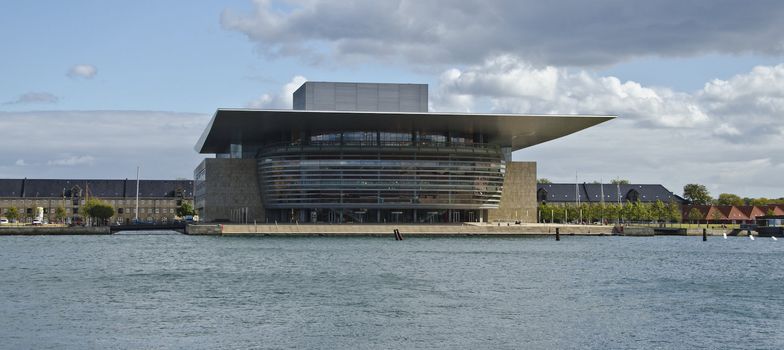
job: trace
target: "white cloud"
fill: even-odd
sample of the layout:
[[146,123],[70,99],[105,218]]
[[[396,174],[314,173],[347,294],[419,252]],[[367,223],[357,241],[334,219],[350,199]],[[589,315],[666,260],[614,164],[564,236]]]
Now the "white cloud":
[[92,165],[96,159],[94,157],[87,155],[81,156],[70,156],[65,158],[53,160],[49,160],[46,165],[55,166],[65,166],[88,165]]
[[726,123],[722,123],[712,131],[717,135],[720,136],[737,136],[741,134],[741,132],[736,128]]
[[194,145],[209,121],[210,115],[202,114],[145,111],[42,111],[38,112],[0,112],[0,129],[3,148],[13,152],[0,152],[0,164],[12,164],[23,159],[25,166],[0,166],[0,178],[135,178],[136,165],[142,166],[142,179],[173,179],[178,177],[191,178],[193,169],[206,156],[197,154],[194,150]]
[[53,94],[48,92],[29,92],[21,95],[15,100],[10,101],[3,103],[7,105],[22,104],[53,104],[58,102],[59,98]]
[[459,0],[408,1],[388,0],[366,1],[338,1],[318,0],[296,1],[255,0],[252,11],[244,12],[228,9],[223,12],[220,20],[223,27],[246,35],[265,55],[299,57],[314,62],[313,57],[336,58],[343,61],[363,58],[372,62],[401,59],[407,62],[430,64],[479,63],[489,57],[505,54],[515,55],[538,65],[579,66],[611,64],[645,56],[668,57],[698,56],[706,53],[733,54],[746,53],[780,55],[784,50],[784,40],[780,34],[784,29],[784,3],[777,1],[732,1],[716,2],[667,0],[651,1],[574,1],[544,2],[536,0],[511,0],[505,1]]
[[97,73],[97,69],[94,65],[86,64],[78,64],[71,67],[68,72],[67,75],[72,78],[83,78],[90,79],[94,77]]
[[443,74],[434,94],[432,107],[436,110],[473,110],[471,104],[489,104],[494,112],[572,114],[586,113],[595,114],[616,114],[633,119],[641,124],[658,127],[691,127],[705,124],[709,119],[693,96],[663,88],[645,87],[633,81],[622,82],[616,77],[599,77],[582,70],[574,71],[550,66],[538,68],[524,62],[516,57],[504,55],[487,60],[483,64],[470,67],[464,70],[450,69]]
[[644,86],[634,81],[622,81],[612,76],[598,76],[583,70],[533,66],[516,57],[504,55],[467,68],[445,70],[433,91],[431,105],[433,110],[518,113],[615,114],[620,118],[573,135],[517,152],[516,158],[538,160],[540,175],[558,181],[574,181],[575,169],[581,174],[581,182],[622,177],[637,182],[663,183],[678,194],[685,183],[705,183],[715,193],[730,192],[751,196],[784,197],[779,179],[771,175],[784,166],[784,128],[780,126],[784,112],[784,64],[758,67],[725,80],[713,80],[697,91],[686,93],[664,88]]
[[261,108],[278,109],[291,109],[293,104],[293,94],[301,85],[307,81],[305,77],[299,75],[292,77],[292,80],[283,86],[278,94],[264,94],[246,104],[248,108],[263,109]]
[[16,159],[15,165],[20,166],[24,166],[28,165],[25,161],[24,159],[18,159],[17,161]]

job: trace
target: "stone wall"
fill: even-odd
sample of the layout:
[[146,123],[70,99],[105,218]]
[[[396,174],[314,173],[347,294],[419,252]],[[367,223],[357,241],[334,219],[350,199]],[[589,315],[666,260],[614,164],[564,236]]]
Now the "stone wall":
[[223,225],[219,224],[204,225],[190,224],[186,226],[185,233],[189,235],[219,235],[222,233]]
[[536,222],[537,213],[536,192],[537,188],[536,183],[536,162],[507,162],[503,186],[503,191],[499,207],[498,209],[490,209],[488,212],[488,220],[491,222],[509,222],[520,221],[530,223]]
[[392,237],[394,229],[398,229],[404,236],[450,236],[473,235],[505,236],[554,235],[556,228],[560,229],[560,235],[612,235],[612,226],[575,225],[509,224],[503,224],[363,224],[273,224],[243,225],[227,224],[222,226],[222,236],[267,236],[387,236]]
[[257,163],[255,159],[207,158],[203,163],[205,179],[203,185],[203,189],[197,194],[196,202],[204,207],[200,213],[202,222],[224,221],[239,222],[245,219],[249,222],[257,221],[264,222],[265,214],[261,198],[257,173]]
[[110,234],[110,230],[109,226],[92,227],[72,226],[74,227],[58,226],[17,226],[0,226],[0,236],[9,235],[106,235]]

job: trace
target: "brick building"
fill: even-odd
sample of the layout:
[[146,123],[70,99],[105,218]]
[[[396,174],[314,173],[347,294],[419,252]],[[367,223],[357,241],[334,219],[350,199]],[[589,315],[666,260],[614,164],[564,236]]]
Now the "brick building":
[[[130,179],[118,180],[96,179],[0,179],[0,216],[6,216],[10,207],[17,207],[21,221],[30,221],[29,217],[36,207],[44,207],[44,216],[50,222],[56,222],[55,213],[57,207],[64,207],[69,223],[79,219],[79,208],[84,205],[88,198],[97,198],[106,202],[115,208],[115,216],[109,220],[113,223],[129,223],[135,218],[136,198],[136,180]],[[165,222],[173,220],[176,215],[176,209],[184,202],[193,202],[193,180],[139,180],[139,219],[146,222]]]

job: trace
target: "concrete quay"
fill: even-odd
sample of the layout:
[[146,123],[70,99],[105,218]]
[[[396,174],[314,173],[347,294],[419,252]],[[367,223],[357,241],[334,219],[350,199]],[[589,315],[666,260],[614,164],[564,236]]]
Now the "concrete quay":
[[0,236],[35,235],[111,235],[109,226],[92,227],[72,226],[74,227],[60,226],[53,226],[4,226],[0,227]]
[[446,236],[538,236],[554,235],[557,227],[562,235],[604,236],[612,234],[612,226],[551,225],[543,224],[507,224],[501,224],[393,224],[260,224],[254,225],[228,224],[222,225],[220,235],[227,236],[393,236],[393,229],[398,229],[404,237],[409,236],[429,237]]

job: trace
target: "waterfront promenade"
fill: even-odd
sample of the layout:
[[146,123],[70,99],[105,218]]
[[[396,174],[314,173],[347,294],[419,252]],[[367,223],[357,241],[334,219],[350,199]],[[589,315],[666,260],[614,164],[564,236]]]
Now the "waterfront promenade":
[[404,236],[464,236],[469,235],[492,236],[513,236],[554,235],[557,227],[562,235],[612,235],[612,226],[551,225],[539,224],[521,224],[503,223],[498,224],[372,224],[274,224],[222,225],[222,236],[252,236],[256,235],[273,236],[383,236],[392,235],[394,229],[398,229]]
[[[392,236],[395,229],[399,230],[403,236],[437,237],[462,236],[499,236],[503,237],[526,236],[541,236],[556,235],[556,228],[561,235],[600,236],[613,235],[654,236],[653,227],[626,227],[626,232],[619,232],[611,225],[574,225],[527,223],[522,224],[504,223],[483,224],[477,223],[465,223],[463,224],[192,224],[185,227],[184,233],[191,235],[236,236]],[[108,235],[121,230],[116,227],[103,226],[99,227],[68,227],[60,225],[34,226],[0,226],[0,236],[19,235]],[[702,228],[689,228],[669,235],[685,235],[694,236],[702,234]],[[720,236],[731,231],[726,229],[708,229],[707,236]],[[142,229],[149,231],[166,230],[168,226],[145,225]],[[736,235],[746,235],[745,231]],[[655,235],[665,235],[658,231]],[[640,230],[651,231],[641,233]]]

